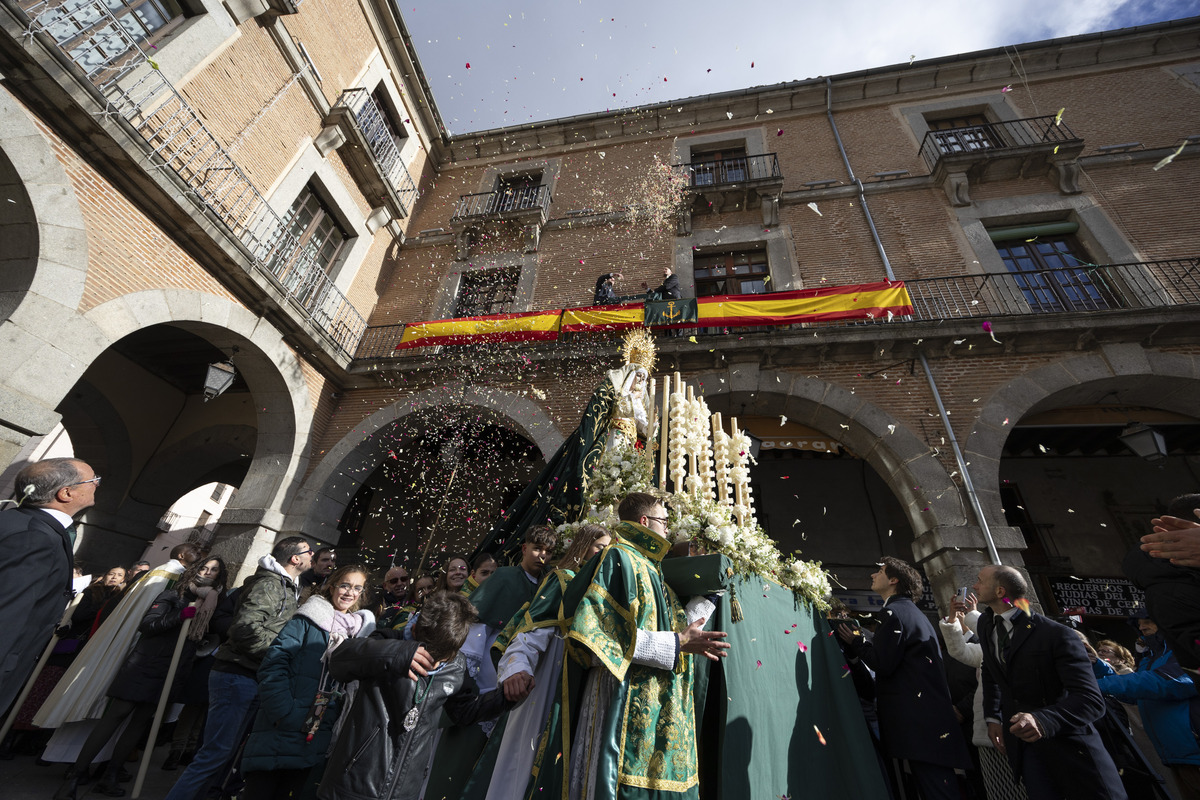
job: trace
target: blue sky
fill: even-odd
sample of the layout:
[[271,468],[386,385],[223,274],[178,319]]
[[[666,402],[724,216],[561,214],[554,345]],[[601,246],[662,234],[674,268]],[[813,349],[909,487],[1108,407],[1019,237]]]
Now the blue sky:
[[834,74],[1002,46],[1200,15],[1200,0],[956,0],[841,0],[834,2],[790,0],[770,6],[744,3],[665,0],[533,0],[517,3],[470,0],[397,0],[448,130],[456,134],[592,112],[633,107],[693,96]]

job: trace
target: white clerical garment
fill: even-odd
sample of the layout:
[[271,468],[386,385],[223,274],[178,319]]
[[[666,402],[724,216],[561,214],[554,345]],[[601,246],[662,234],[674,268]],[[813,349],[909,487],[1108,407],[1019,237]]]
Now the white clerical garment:
[[510,643],[499,663],[498,684],[517,674],[526,673],[533,676],[536,685],[522,703],[509,712],[486,800],[509,800],[523,797],[529,780],[540,739],[543,733],[561,676],[564,646],[561,632],[555,625],[518,633]]
[[74,761],[96,719],[100,718],[107,703],[106,692],[137,640],[139,624],[157,596],[174,584],[185,569],[182,563],[174,559],[151,571],[138,581],[91,637],[34,717],[33,723],[39,727],[57,729],[42,756],[43,760],[65,762]]

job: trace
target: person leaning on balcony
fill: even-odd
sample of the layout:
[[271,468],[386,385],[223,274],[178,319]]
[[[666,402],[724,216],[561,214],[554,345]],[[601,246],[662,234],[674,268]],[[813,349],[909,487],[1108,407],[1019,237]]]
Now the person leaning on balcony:
[[595,289],[593,303],[595,305],[606,305],[618,303],[620,300],[616,294],[615,289],[615,282],[624,276],[618,272],[609,272],[603,274],[597,279]]
[[664,278],[662,284],[658,287],[647,292],[647,299],[653,301],[661,301],[675,299],[680,299],[682,295],[678,277],[673,272],[671,266],[665,266],[663,270]]

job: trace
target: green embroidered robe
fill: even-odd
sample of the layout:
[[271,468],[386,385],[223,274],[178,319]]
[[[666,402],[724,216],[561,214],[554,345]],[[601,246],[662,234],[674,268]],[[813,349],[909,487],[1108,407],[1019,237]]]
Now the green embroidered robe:
[[683,632],[687,626],[685,613],[675,593],[662,579],[661,562],[671,547],[667,540],[639,524],[623,522],[615,529],[619,537],[577,578],[568,591],[567,603],[572,604],[577,586],[587,586],[577,603],[568,638],[576,656],[590,665],[593,657],[619,682],[603,722],[616,747],[603,748],[597,770],[596,800],[669,797],[690,799],[699,796],[693,689],[692,657],[683,653],[673,671],[632,664],[638,630]]

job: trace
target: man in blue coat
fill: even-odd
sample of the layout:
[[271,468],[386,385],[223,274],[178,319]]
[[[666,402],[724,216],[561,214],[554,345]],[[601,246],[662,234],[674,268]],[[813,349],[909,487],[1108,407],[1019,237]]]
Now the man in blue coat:
[[974,590],[980,604],[988,606],[977,627],[983,653],[984,716],[988,724],[988,736],[1001,753],[1005,753],[1031,800],[1126,800],[1127,796],[1117,770],[1093,725],[1106,710],[1081,639],[1070,629],[1038,614],[1022,610],[1029,589],[1023,575],[1011,566],[992,566],[981,568]]
[[0,560],[0,605],[12,627],[0,641],[0,716],[5,712],[24,686],[63,613],[71,594],[73,543],[68,531],[75,516],[95,504],[95,492],[100,480],[88,464],[77,459],[55,458],[28,465],[17,474],[14,500],[19,504],[0,512],[0,549],[6,556]]
[[1200,749],[1191,717],[1191,707],[1200,706],[1197,689],[1191,677],[1184,671],[1153,620],[1143,617],[1135,621],[1148,650],[1140,662],[1137,672],[1120,675],[1100,658],[1093,665],[1098,677],[1099,691],[1122,702],[1137,704],[1145,730],[1165,766],[1171,770],[1185,800],[1200,798]]
[[914,568],[902,560],[885,556],[873,576],[871,589],[885,600],[883,609],[875,615],[880,622],[874,634],[861,634],[842,624],[838,632],[852,658],[860,659],[875,672],[877,713],[883,752],[892,758],[908,761],[922,798],[956,800],[960,797],[954,768],[970,769],[972,764],[955,715],[943,667],[938,640],[932,624],[913,601],[922,595],[922,579]]

